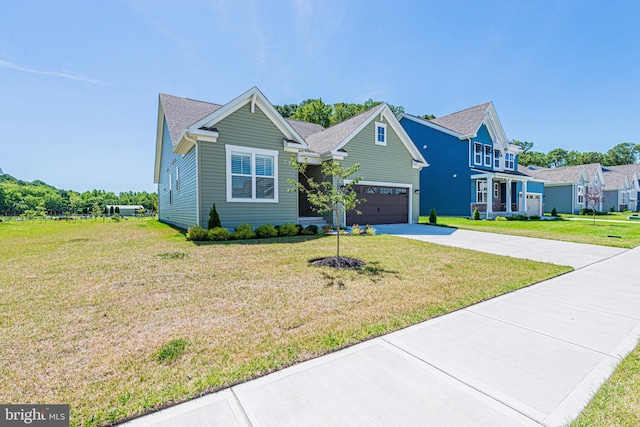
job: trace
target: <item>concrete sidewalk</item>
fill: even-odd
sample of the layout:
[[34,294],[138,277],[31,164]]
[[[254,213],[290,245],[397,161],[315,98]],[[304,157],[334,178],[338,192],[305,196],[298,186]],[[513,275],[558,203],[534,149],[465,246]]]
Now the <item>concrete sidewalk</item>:
[[[128,427],[151,426],[392,426],[559,426],[578,415],[593,393],[611,373],[622,358],[632,350],[640,337],[640,286],[630,267],[640,264],[640,248],[627,251],[590,253],[588,266],[562,276],[349,348],[126,423]],[[560,257],[558,242],[552,242],[555,263],[568,264],[571,255]],[[570,251],[580,251],[581,245],[565,247]],[[504,246],[502,240],[494,246]]]

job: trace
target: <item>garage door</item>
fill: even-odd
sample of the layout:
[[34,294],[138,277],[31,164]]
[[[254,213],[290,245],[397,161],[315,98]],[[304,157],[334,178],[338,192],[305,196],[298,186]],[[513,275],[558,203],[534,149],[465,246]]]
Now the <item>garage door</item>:
[[355,224],[381,224],[404,223],[408,223],[408,205],[409,189],[400,187],[375,186],[365,185],[353,186],[359,198],[367,200],[356,207],[362,214],[358,215],[354,212],[349,212],[346,217],[347,225]]
[[528,193],[526,197],[527,197],[526,204],[526,215],[531,216],[535,215],[540,216],[542,215],[541,210],[541,194],[532,194]]

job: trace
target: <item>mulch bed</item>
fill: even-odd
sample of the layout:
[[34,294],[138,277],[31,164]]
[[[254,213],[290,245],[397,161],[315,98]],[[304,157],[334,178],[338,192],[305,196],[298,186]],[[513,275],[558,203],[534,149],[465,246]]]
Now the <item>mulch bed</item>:
[[310,260],[309,262],[314,265],[319,266],[325,266],[337,268],[358,268],[367,264],[360,260],[352,258],[342,256],[338,257],[332,256],[334,257],[319,258]]

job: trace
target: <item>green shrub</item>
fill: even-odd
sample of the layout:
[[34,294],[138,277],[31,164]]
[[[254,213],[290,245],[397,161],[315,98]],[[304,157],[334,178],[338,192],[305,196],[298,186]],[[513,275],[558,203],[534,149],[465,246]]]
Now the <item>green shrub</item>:
[[497,216],[495,219],[495,221],[507,221],[507,218],[502,216]]
[[208,228],[211,229],[221,227],[221,221],[216,209],[215,203],[213,203],[212,207],[210,210],[208,224]]
[[526,215],[514,215],[510,217],[508,217],[508,220],[517,221],[523,221],[528,219]]
[[270,224],[267,223],[256,228],[255,233],[257,238],[262,238],[277,237],[278,235],[278,231],[275,227]]
[[374,227],[373,229],[373,226],[367,224],[365,228],[365,234],[371,236],[376,235],[376,231]]
[[204,241],[208,240],[208,237],[207,230],[198,225],[193,225],[195,226],[190,227],[187,232],[186,235],[186,239],[189,241]]
[[479,208],[475,208],[473,214],[473,220],[480,220],[480,213],[478,209]]
[[[429,219],[429,223],[432,224],[436,224],[437,222],[437,217],[435,208],[432,208],[430,214]],[[475,216],[475,211],[474,214]]]
[[111,218],[113,221],[118,222],[123,218],[119,215],[118,214],[114,214]]
[[225,241],[230,239],[231,237],[231,232],[226,228],[220,227],[216,227],[208,230],[208,239],[212,241]]
[[555,206],[554,206],[551,213],[551,216],[556,217],[558,216],[557,211]]
[[355,235],[359,235],[362,234],[362,230],[361,230],[359,225],[357,224],[353,224],[351,227],[351,234],[355,236]]
[[255,237],[255,234],[253,230],[253,227],[248,224],[244,223],[236,227],[231,235],[231,239],[240,240],[251,239]]
[[311,224],[302,230],[301,233],[303,235],[317,235],[319,230],[318,226]]
[[529,219],[534,220],[539,220],[540,218],[541,217],[537,215],[533,215],[529,217]]
[[294,236],[298,234],[298,228],[296,224],[290,223],[285,223],[284,225],[280,226],[278,231],[280,236]]

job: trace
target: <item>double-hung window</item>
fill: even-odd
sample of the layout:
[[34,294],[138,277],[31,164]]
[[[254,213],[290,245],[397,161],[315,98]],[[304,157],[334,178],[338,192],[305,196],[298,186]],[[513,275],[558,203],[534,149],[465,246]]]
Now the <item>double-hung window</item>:
[[277,151],[238,146],[226,145],[227,202],[278,202],[278,186],[277,181],[278,177],[277,164],[278,155]]
[[479,203],[486,203],[487,201],[487,181],[482,180],[478,180],[477,182],[476,180],[477,186],[477,193],[476,202]]
[[577,203],[580,204],[584,204],[585,199],[584,198],[584,186],[578,186],[577,191]]
[[489,167],[491,166],[492,154],[492,147],[488,145],[485,145],[484,148],[484,165]]
[[481,165],[482,163],[482,144],[478,143],[474,143],[474,151],[475,155],[474,160],[476,165],[477,164]]
[[375,122],[375,144],[380,145],[386,145],[387,141],[386,134],[386,125],[385,123]]
[[513,170],[514,168],[514,154],[512,153],[505,153],[505,168]]
[[499,150],[495,150],[494,153],[494,167],[495,169],[499,169],[500,167],[500,163],[501,151]]

